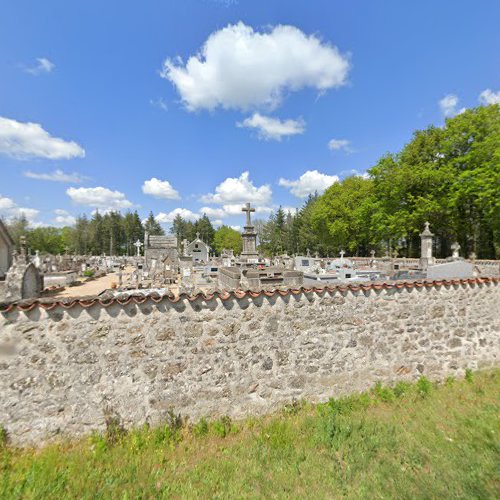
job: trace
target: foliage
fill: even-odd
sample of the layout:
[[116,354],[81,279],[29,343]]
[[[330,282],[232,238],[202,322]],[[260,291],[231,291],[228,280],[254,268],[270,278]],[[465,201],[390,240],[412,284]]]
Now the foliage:
[[352,176],[333,184],[320,196],[311,196],[297,212],[285,214],[281,208],[270,216],[267,222],[259,222],[258,233],[261,251],[267,254],[319,252],[323,256],[336,255],[342,248],[351,255],[368,256],[371,250],[392,252],[396,249],[401,256],[418,257],[420,250],[420,234],[426,221],[430,222],[435,238],[435,256],[449,257],[452,243],[458,240],[463,257],[475,253],[478,258],[498,258],[500,251],[500,105],[490,105],[468,110],[453,118],[448,119],[443,127],[431,127],[415,133],[411,141],[398,153],[384,155],[369,171],[369,177]]
[[215,231],[214,240],[214,250],[220,255],[223,249],[232,249],[235,255],[239,255],[242,250],[242,239],[241,234],[237,231],[225,225],[223,225]]
[[52,444],[41,449],[16,449],[8,444],[0,449],[0,498],[116,498],[156,498],[161,497],[204,498],[260,497],[349,498],[497,498],[499,494],[498,475],[498,454],[500,443],[497,431],[500,394],[498,371],[475,373],[472,381],[457,380],[452,384],[437,385],[425,398],[421,398],[422,381],[415,384],[400,382],[392,390],[397,397],[387,401],[383,385],[368,392],[334,399],[319,405],[292,403],[291,409],[266,417],[255,417],[236,423],[225,417],[211,422],[203,419],[189,430],[178,414],[171,412],[165,425],[154,428],[146,426],[125,432],[120,429],[119,422],[103,434],[94,433],[89,439],[68,443]]

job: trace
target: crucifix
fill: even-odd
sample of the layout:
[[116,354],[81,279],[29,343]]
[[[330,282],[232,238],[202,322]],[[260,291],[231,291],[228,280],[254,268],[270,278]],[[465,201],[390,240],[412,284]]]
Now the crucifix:
[[141,241],[139,240],[138,240],[132,245],[136,247],[137,251],[137,257],[141,256],[140,255],[140,249],[143,245]]
[[341,261],[342,260],[343,260],[345,253],[346,252],[342,249],[339,254],[340,254]]
[[251,212],[255,212],[255,208],[251,208],[251,204],[250,203],[246,203],[246,204],[242,209],[242,211],[246,212],[246,225],[247,227],[251,227],[251,215],[250,217]]

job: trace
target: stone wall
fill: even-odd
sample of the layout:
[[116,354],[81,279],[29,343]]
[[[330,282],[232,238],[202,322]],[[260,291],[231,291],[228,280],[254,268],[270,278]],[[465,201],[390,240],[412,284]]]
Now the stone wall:
[[178,299],[156,296],[103,301],[98,299],[12,305],[5,307],[0,317],[0,422],[17,444],[40,443],[60,435],[82,435],[104,427],[106,416],[118,416],[125,426],[160,423],[170,408],[195,420],[202,416],[230,415],[235,418],[271,411],[296,397],[317,401],[341,394],[367,389],[378,381],[391,383],[398,379],[412,380],[423,374],[433,379],[462,373],[466,367],[474,369],[498,365],[500,340],[500,280],[490,279],[426,283],[353,285],[326,289],[268,293],[223,293],[208,297],[182,297]]

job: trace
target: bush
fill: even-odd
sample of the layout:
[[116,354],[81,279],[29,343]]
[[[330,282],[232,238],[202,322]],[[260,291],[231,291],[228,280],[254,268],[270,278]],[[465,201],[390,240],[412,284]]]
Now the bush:
[[95,273],[94,270],[88,269],[84,271],[83,274],[85,277],[89,277],[89,278],[93,277]]

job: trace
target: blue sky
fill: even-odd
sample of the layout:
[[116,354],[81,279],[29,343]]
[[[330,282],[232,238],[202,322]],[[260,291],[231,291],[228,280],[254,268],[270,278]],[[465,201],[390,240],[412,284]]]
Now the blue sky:
[[177,211],[192,218],[204,211],[217,223],[243,225],[237,206],[249,200],[259,208],[261,218],[276,206],[299,207],[312,189],[322,190],[329,184],[353,171],[361,174],[385,153],[399,150],[415,130],[435,124],[465,108],[500,100],[500,4],[497,0],[401,1],[206,0],[156,1],[1,0],[0,25],[0,212],[6,219],[24,211],[34,225],[70,223],[77,214],[113,208],[138,210],[142,217],[152,210],[166,226]]

